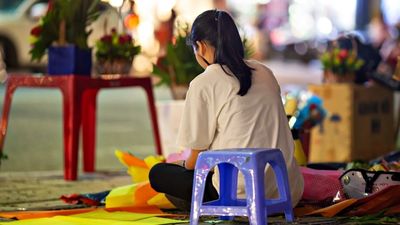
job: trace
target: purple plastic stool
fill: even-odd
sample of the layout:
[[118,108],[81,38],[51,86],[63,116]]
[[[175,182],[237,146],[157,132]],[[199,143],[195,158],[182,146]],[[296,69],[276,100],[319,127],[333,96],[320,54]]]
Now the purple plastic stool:
[[[292,222],[294,218],[286,166],[282,153],[279,149],[252,148],[232,149],[218,150],[202,152],[199,156],[196,163],[191,207],[190,222],[191,225],[197,225],[201,215],[220,215],[223,220],[231,220],[235,216],[248,216],[250,225],[263,225],[267,224],[267,215],[284,212],[287,222]],[[218,165],[220,176],[220,199],[202,204],[206,178],[210,170]],[[264,171],[267,164],[270,164],[274,170],[279,192],[279,199],[271,199],[269,200],[264,198]],[[243,173],[245,181],[246,199],[237,199],[237,183],[238,169]]]

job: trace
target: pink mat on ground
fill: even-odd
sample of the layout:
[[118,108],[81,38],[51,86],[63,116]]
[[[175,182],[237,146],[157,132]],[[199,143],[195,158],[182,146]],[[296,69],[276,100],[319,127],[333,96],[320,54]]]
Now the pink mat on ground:
[[301,167],[301,172],[303,176],[304,180],[304,190],[303,194],[302,199],[306,200],[315,201],[321,201],[329,198],[333,198],[336,194],[341,188],[341,184],[340,183],[339,178],[343,171],[337,170],[320,170],[312,169],[304,167]]

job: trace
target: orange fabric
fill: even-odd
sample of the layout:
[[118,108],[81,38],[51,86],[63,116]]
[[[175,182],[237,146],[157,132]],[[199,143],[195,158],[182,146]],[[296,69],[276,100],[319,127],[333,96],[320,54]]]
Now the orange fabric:
[[115,153],[120,162],[124,164],[128,169],[128,174],[131,175],[134,186],[134,188],[130,188],[128,187],[117,190],[118,188],[112,190],[109,195],[106,199],[106,207],[133,206],[140,207],[151,206],[149,205],[165,208],[175,208],[175,206],[164,196],[166,195],[161,195],[156,198],[154,198],[158,193],[154,190],[151,187],[148,180],[148,175],[151,168],[155,165],[161,162],[164,162],[165,160],[163,156],[147,156],[144,160],[140,159],[129,153],[120,150],[116,150]]
[[[84,213],[93,211],[97,209],[95,206],[91,208],[75,209],[59,210],[37,211],[24,211],[4,212],[0,212],[0,217],[10,219],[15,218],[19,220],[50,217],[57,216],[66,216],[76,214]],[[168,215],[170,214],[166,214],[158,208],[151,206],[146,207],[123,207],[103,209],[109,212],[119,211],[123,211],[135,213],[163,214]]]
[[139,185],[134,193],[134,195],[135,203],[138,205],[148,206],[147,201],[156,195],[157,195],[158,191],[157,193],[153,188],[152,190],[150,183],[146,182]]
[[294,208],[294,213],[296,217],[301,217],[313,212],[319,209],[320,209],[320,207],[316,207],[308,205],[303,206]]
[[138,158],[127,152],[122,152],[121,150],[121,159],[125,165],[129,167],[130,166],[135,166],[139,167],[148,168],[148,167],[145,162],[141,159]]
[[38,218],[51,217],[59,215],[65,215],[63,216],[84,213],[92,211],[96,209],[96,207],[92,207],[94,208],[73,209],[63,210],[59,210],[39,211],[24,211],[4,212],[0,212],[0,217],[2,217],[10,219],[15,218],[19,220],[28,219]]
[[314,215],[319,214],[325,217],[332,217],[336,215],[342,211],[343,210],[354,204],[356,201],[357,203],[357,199],[348,199],[343,201],[328,207],[322,208],[307,214],[305,215]]

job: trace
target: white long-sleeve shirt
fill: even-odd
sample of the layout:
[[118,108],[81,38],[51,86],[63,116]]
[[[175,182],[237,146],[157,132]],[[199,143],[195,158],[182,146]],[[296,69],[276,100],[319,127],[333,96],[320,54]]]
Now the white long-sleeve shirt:
[[[247,61],[248,65],[255,69],[252,73],[252,85],[245,97],[237,95],[240,86],[236,77],[227,75],[218,63],[208,66],[204,72],[196,77],[191,83],[186,97],[184,110],[179,129],[177,142],[180,147],[202,150],[203,149],[212,150],[232,148],[278,148],[282,151],[287,166],[293,205],[297,204],[301,197],[304,185],[303,178],[294,157],[294,142],[288,124],[281,98],[280,88],[272,72],[264,65],[256,61]],[[274,175],[268,165],[266,172],[266,196],[270,198],[278,196]],[[239,175],[238,188],[238,197],[244,197],[244,186],[243,177]],[[213,184],[218,188],[219,178],[217,170],[213,177]],[[228,68],[224,67],[228,72]]]

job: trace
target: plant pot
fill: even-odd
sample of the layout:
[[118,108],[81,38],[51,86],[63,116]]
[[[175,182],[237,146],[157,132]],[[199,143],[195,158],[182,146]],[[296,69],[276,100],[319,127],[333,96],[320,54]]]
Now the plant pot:
[[329,70],[325,70],[324,72],[323,81],[325,83],[353,83],[355,79],[355,74],[353,73],[337,74]]
[[188,90],[188,86],[186,85],[180,85],[172,84],[170,88],[171,88],[171,90],[172,96],[174,100],[184,100],[186,96],[186,94]]
[[163,151],[163,155],[166,157],[173,153],[177,153],[183,150],[181,147],[176,144],[176,141],[179,128],[180,122],[184,109],[185,102],[182,100],[166,100],[162,101],[157,101],[156,105],[157,107],[157,113],[162,146]]
[[96,70],[98,73],[99,74],[112,74],[129,75],[131,68],[132,64],[131,61],[122,59],[118,59],[114,60],[99,60],[96,64]]
[[73,45],[57,47],[49,47],[48,52],[48,75],[78,75],[91,76],[92,58],[91,49],[81,49]]

